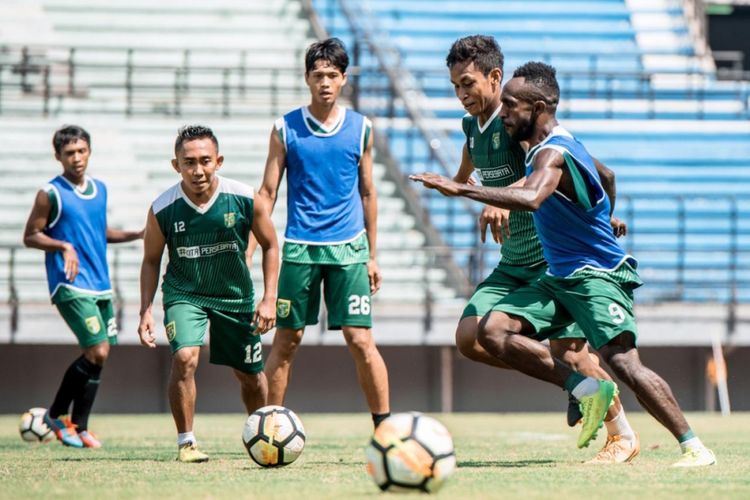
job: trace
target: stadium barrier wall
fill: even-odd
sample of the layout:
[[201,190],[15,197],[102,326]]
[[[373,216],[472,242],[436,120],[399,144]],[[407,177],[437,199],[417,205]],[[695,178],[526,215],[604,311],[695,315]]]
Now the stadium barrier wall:
[[[493,369],[464,359],[451,347],[429,346],[382,346],[381,351],[389,368],[392,406],[393,411],[416,410],[438,412],[443,409],[444,399],[442,392],[447,389],[452,402],[453,411],[464,412],[486,411],[490,412],[551,411],[563,413],[568,399],[559,389],[516,372]],[[169,348],[164,346],[152,351],[139,346],[127,345],[114,348],[103,375],[94,413],[167,413],[168,409],[166,387],[170,366]],[[286,404],[298,412],[367,412],[366,404],[357,384],[355,367],[345,346],[302,346],[297,356]],[[0,385],[0,413],[20,414],[29,407],[49,405],[66,368],[81,351],[74,345],[6,345],[0,346],[2,378]],[[707,347],[642,347],[642,360],[668,381],[685,411],[705,411],[708,386],[705,366],[711,350]],[[243,412],[237,383],[229,368],[208,364],[208,350],[203,348],[197,375],[198,397],[197,412]],[[736,347],[727,357],[729,391],[733,411],[750,411],[750,347]],[[623,403],[629,411],[642,411],[631,391],[621,385]],[[447,380],[444,371],[446,361],[449,365]]]

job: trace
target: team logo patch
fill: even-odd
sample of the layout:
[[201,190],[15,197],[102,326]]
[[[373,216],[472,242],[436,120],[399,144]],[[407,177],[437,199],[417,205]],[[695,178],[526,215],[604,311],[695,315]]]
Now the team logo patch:
[[234,212],[224,213],[224,221],[225,225],[227,228],[231,228],[235,226],[236,222],[235,214]]
[[170,321],[166,326],[166,333],[168,341],[173,341],[176,335],[176,325],[175,321]]
[[277,299],[277,316],[281,318],[287,318],[291,311],[291,300],[283,299]]
[[85,324],[88,330],[92,334],[97,334],[101,330],[101,326],[98,317],[94,316],[85,319]]
[[492,148],[496,150],[500,148],[500,132],[494,132],[492,136]]

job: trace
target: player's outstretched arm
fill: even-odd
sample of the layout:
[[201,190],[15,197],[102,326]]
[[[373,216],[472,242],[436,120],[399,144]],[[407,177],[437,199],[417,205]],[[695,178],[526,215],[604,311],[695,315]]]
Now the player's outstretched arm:
[[142,345],[152,348],[156,347],[155,338],[155,326],[152,313],[153,300],[157,289],[162,256],[166,242],[152,209],[149,209],[144,239],[144,252],[141,269],[140,280],[140,293],[141,297],[140,318],[138,329],[139,338]]
[[[266,198],[255,199],[254,208],[252,232],[262,251],[262,259],[264,290],[263,298],[256,309],[254,317],[254,322],[258,333],[266,333],[275,326],[276,311],[277,288],[279,269],[279,247],[274,226],[270,215],[271,209]],[[246,258],[250,259],[249,253]]]
[[471,175],[475,169],[468,150],[466,143],[463,144],[461,163],[458,170],[452,179],[456,182],[472,184],[476,184]]
[[41,189],[37,194],[24,230],[23,241],[26,247],[39,249],[48,252],[53,252],[58,251],[62,252],[64,261],[64,269],[67,280],[72,282],[78,274],[79,260],[73,245],[68,242],[51,238],[43,232],[47,225],[52,208],[48,193]]
[[372,153],[374,140],[372,131],[364,152],[360,160],[359,171],[359,191],[363,207],[365,228],[367,234],[369,249],[369,258],[367,266],[371,294],[375,294],[381,286],[382,278],[377,261],[377,194],[373,179],[372,166],[373,162]]
[[108,227],[106,236],[108,243],[123,243],[133,241],[139,239],[143,239],[145,232],[145,228],[139,231],[130,231],[111,228]]
[[[272,214],[278,195],[279,186],[283,177],[285,166],[286,151],[278,132],[274,126],[271,132],[269,143],[268,153],[262,183],[255,196],[256,202],[260,200],[269,207],[268,214]],[[250,265],[255,250],[258,244],[254,234],[251,234],[248,251],[250,258],[247,265]]]
[[461,196],[494,206],[511,210],[532,211],[537,210],[544,200],[552,194],[558,186],[562,177],[564,160],[560,153],[551,149],[545,149],[535,156],[533,170],[522,186],[508,187],[496,187],[474,186],[459,183],[440,175],[432,173],[426,173],[409,176],[411,180],[422,183],[425,187],[437,190],[446,196]]

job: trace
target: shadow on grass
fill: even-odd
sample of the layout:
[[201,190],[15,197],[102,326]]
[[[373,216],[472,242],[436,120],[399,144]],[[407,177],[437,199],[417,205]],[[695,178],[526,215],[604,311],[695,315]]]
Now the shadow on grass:
[[538,459],[536,460],[497,461],[461,461],[456,465],[460,468],[488,468],[492,467],[503,468],[513,468],[536,467],[548,467],[557,463],[553,460],[547,459]]

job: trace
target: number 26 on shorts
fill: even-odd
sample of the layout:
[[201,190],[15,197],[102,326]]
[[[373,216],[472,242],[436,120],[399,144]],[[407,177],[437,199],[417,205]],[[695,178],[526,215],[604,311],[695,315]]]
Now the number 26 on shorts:
[[361,296],[357,295],[350,295],[348,299],[349,304],[348,311],[349,315],[369,315],[371,310],[370,305],[370,297],[365,295]]

